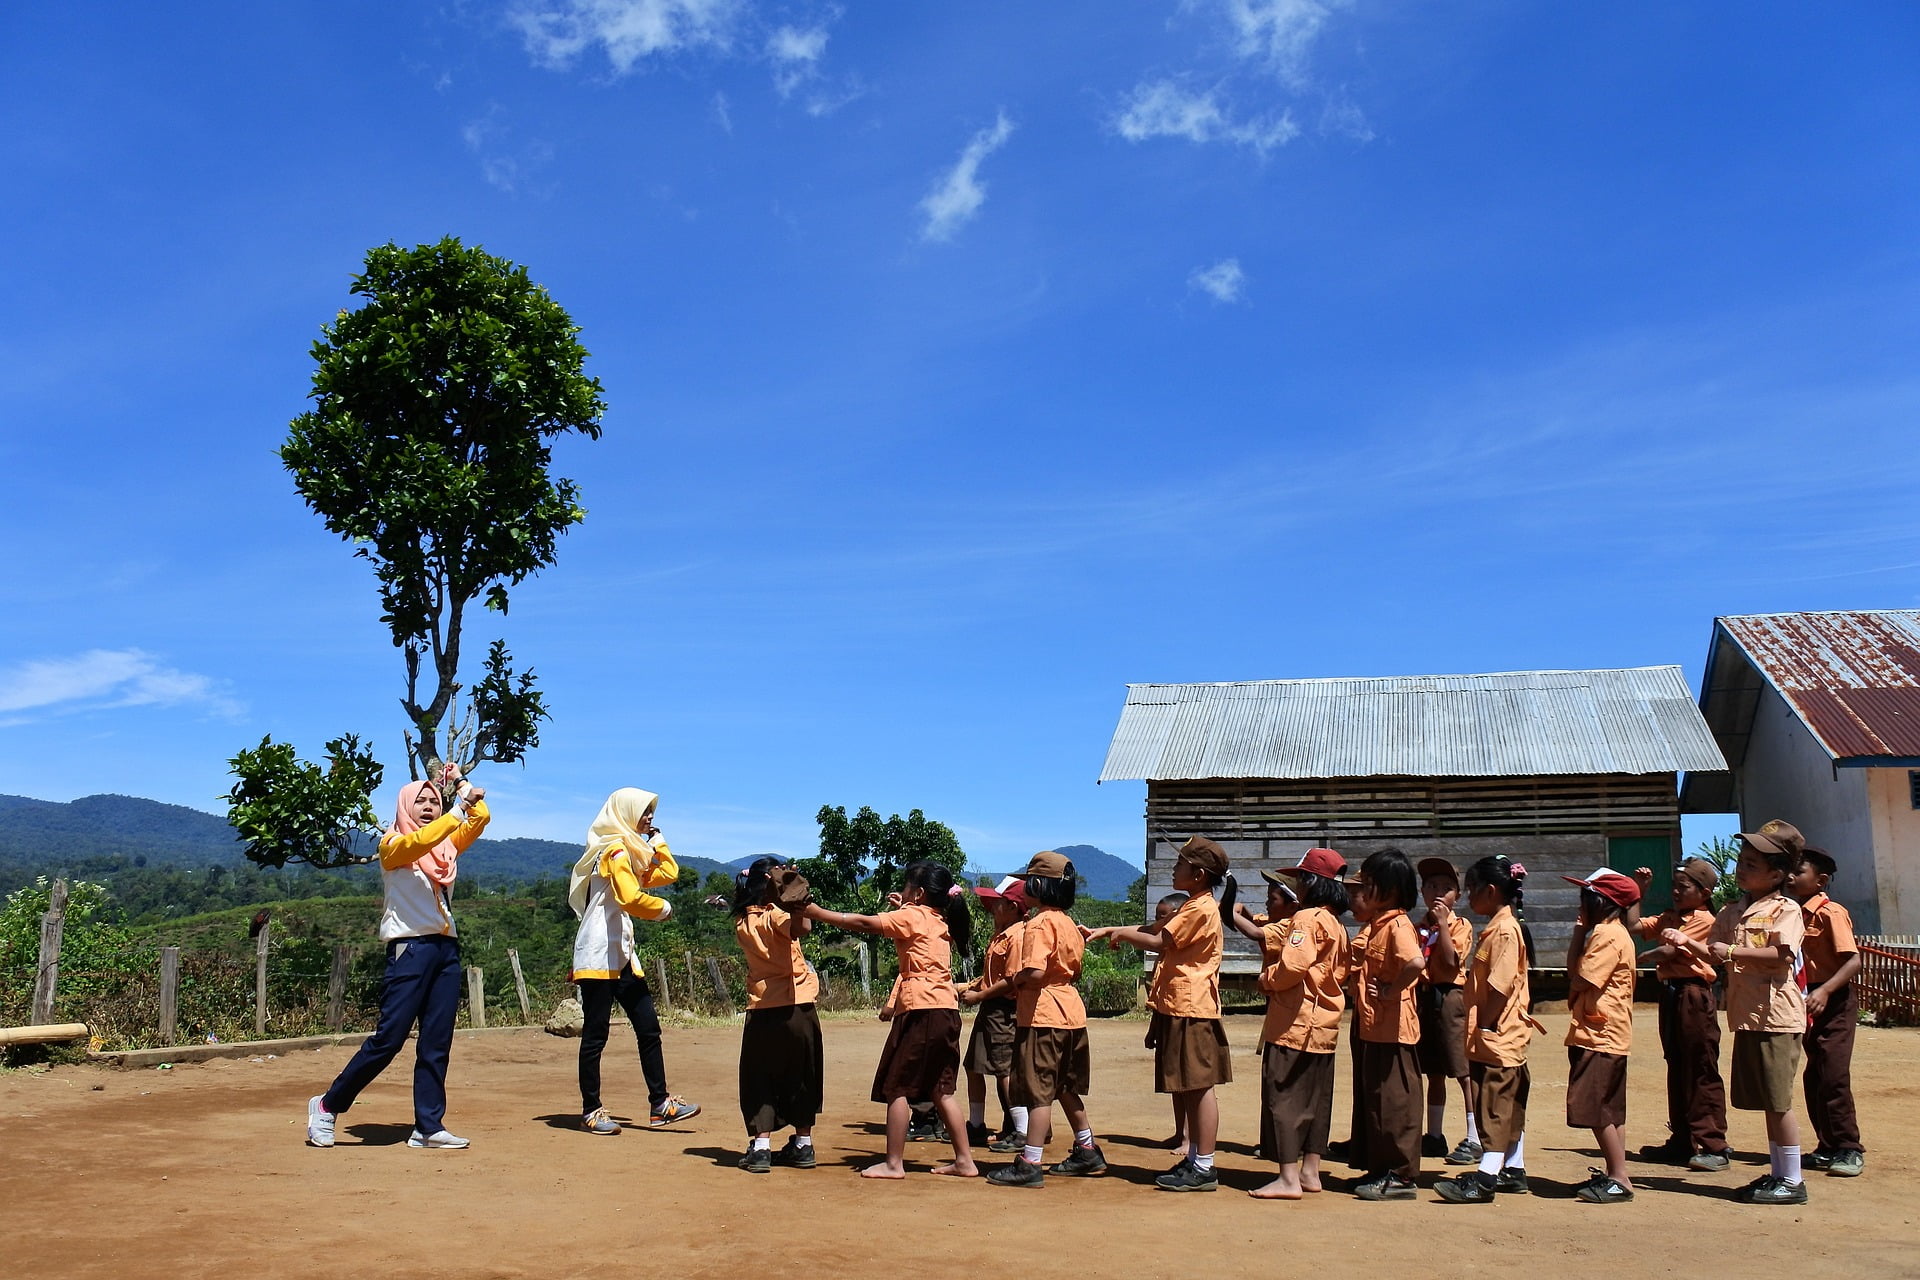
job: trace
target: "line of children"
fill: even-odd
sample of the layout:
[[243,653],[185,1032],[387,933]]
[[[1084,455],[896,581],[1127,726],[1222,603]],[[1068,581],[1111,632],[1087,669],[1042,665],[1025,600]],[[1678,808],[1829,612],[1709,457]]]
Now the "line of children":
[[[1425,913],[1416,928],[1426,960],[1416,991],[1420,1028],[1419,1061],[1427,1082],[1426,1128],[1422,1138],[1423,1157],[1444,1157],[1449,1164],[1461,1165],[1477,1163],[1481,1154],[1466,1046],[1467,1030],[1461,980],[1472,946],[1472,925],[1454,910],[1460,889],[1457,869],[1445,858],[1428,857],[1416,866]],[[1459,1084],[1465,1118],[1465,1133],[1458,1147],[1448,1148],[1443,1132],[1448,1080]]]
[[1635,955],[1624,914],[1640,901],[1640,887],[1633,877],[1602,867],[1586,877],[1562,877],[1581,886],[1579,918],[1571,934],[1567,960],[1569,1027],[1565,1041],[1569,1058],[1566,1110],[1568,1126],[1592,1130],[1604,1161],[1604,1169],[1590,1169],[1590,1179],[1575,1190],[1576,1199],[1590,1203],[1625,1203],[1635,1195],[1626,1161],[1624,1130],[1627,1106],[1627,1063],[1631,1045]]
[[[995,887],[977,887],[973,890],[991,916],[994,932],[984,954],[981,975],[958,993],[960,1002],[977,1010],[964,1059],[969,1095],[968,1142],[995,1152],[1010,1152],[1025,1146],[1028,1108],[1013,1105],[1009,1093],[1017,1019],[1017,1002],[1014,996],[1013,967],[1023,933],[1027,906],[1024,880],[1008,875]],[[986,1079],[993,1078],[1004,1121],[998,1133],[989,1134],[985,1123]]]

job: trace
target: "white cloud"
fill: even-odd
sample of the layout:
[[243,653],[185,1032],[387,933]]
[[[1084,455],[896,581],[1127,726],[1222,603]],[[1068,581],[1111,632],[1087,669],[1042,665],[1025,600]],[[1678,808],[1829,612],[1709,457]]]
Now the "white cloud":
[[1308,65],[1312,48],[1334,10],[1349,8],[1352,0],[1223,0],[1225,15],[1234,32],[1237,50],[1241,56],[1260,60],[1281,79],[1294,88],[1304,88],[1308,82]]
[[1365,115],[1357,105],[1343,95],[1329,99],[1323,110],[1319,125],[1319,132],[1324,136],[1343,137],[1356,142],[1364,143],[1372,141],[1376,135]]
[[1236,258],[1227,258],[1208,267],[1195,269],[1188,277],[1188,288],[1208,293],[1217,303],[1227,304],[1241,301],[1246,279],[1244,271]]
[[1289,112],[1263,118],[1237,120],[1221,105],[1213,91],[1190,92],[1165,79],[1137,85],[1129,102],[1113,123],[1122,137],[1135,143],[1162,137],[1182,138],[1197,143],[1221,141],[1250,147],[1263,154],[1294,139],[1300,131]]
[[725,133],[731,134],[733,130],[729,101],[724,92],[716,91],[712,100],[712,110],[716,120]]
[[500,108],[496,104],[486,115],[469,122],[462,128],[462,138],[469,151],[479,160],[483,176],[490,185],[508,194],[515,194],[525,189],[531,179],[552,160],[553,150],[550,144],[538,140],[516,145]]
[[38,715],[125,707],[198,705],[213,713],[225,716],[237,715],[241,707],[224,690],[223,683],[208,677],[163,666],[141,650],[92,650],[72,657],[25,661],[0,671],[0,715],[7,715],[6,724],[19,724]]
[[986,187],[978,178],[979,167],[986,158],[1005,144],[1016,126],[1003,112],[999,112],[992,126],[977,133],[967,144],[954,166],[936,183],[919,205],[926,218],[922,233],[923,239],[942,242],[950,240],[957,231],[976,216],[986,197]]
[[525,5],[511,12],[509,22],[520,30],[529,53],[540,64],[561,69],[571,65],[584,51],[598,44],[615,70],[624,74],[645,58],[703,48],[725,49],[731,44],[744,6],[737,0],[561,0],[548,6]]

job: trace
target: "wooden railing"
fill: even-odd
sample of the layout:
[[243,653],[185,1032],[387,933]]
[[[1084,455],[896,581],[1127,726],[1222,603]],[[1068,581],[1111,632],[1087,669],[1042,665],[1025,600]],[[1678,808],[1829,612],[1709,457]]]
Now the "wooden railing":
[[1861,956],[1861,968],[1854,981],[1861,1009],[1873,1015],[1875,1021],[1883,1024],[1920,1025],[1920,936],[1862,936],[1858,940]]

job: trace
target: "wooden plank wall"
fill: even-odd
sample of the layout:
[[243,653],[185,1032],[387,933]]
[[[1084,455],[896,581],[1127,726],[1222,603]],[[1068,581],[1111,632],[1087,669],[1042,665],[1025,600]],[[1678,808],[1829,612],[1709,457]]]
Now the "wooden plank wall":
[[[1250,907],[1258,910],[1266,892],[1259,871],[1295,864],[1306,849],[1319,845],[1337,849],[1354,869],[1378,848],[1397,847],[1413,859],[1444,856],[1462,870],[1481,857],[1503,853],[1526,864],[1530,872],[1525,910],[1544,967],[1560,964],[1578,903],[1578,888],[1560,878],[1566,874],[1584,875],[1607,863],[1608,837],[1668,835],[1678,856],[1680,824],[1675,774],[1466,778],[1395,778],[1149,782],[1146,814],[1147,908],[1171,890],[1172,852],[1188,835],[1206,835],[1225,846]],[[1230,934],[1227,973],[1248,973],[1258,966],[1253,945]]]

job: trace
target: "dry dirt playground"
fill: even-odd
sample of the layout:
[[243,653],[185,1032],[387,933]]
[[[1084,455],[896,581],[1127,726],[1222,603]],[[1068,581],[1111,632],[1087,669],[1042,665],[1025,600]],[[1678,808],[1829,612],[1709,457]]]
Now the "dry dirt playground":
[[[1726,1192],[1764,1170],[1747,1161],[1718,1176],[1635,1164],[1639,1195],[1632,1205],[1587,1206],[1567,1198],[1594,1159],[1590,1136],[1564,1127],[1564,1017],[1547,1019],[1553,1037],[1536,1041],[1527,1166],[1538,1194],[1485,1206],[1357,1202],[1339,1165],[1327,1192],[1297,1203],[1255,1202],[1241,1192],[1271,1176],[1254,1158],[1258,1017],[1229,1018],[1238,1080],[1222,1091],[1221,1191],[1207,1196],[1157,1193],[1150,1179],[1167,1166],[1168,1102],[1152,1094],[1141,1021],[1096,1021],[1091,1112],[1114,1173],[1100,1180],[1050,1179],[1044,1190],[1012,1190],[924,1175],[936,1148],[915,1144],[906,1183],[862,1182],[853,1171],[880,1151],[879,1108],[865,1099],[884,1031],[878,1022],[830,1019],[825,1025],[829,1089],[817,1170],[748,1175],[734,1167],[743,1142],[735,1100],[736,1027],[670,1028],[666,1052],[672,1086],[706,1108],[682,1128],[594,1137],[577,1129],[573,1042],[532,1030],[462,1035],[453,1050],[448,1123],[475,1143],[463,1152],[408,1150],[410,1056],[401,1058],[342,1121],[339,1145],[325,1152],[303,1146],[304,1106],[350,1056],[350,1046],[304,1051],[259,1064],[241,1060],[126,1071],[82,1066],[0,1076],[0,1277],[495,1277],[795,1275],[1255,1275],[1306,1268],[1328,1276],[1777,1275],[1871,1277],[1920,1274],[1920,1103],[1913,1076],[1920,1031],[1862,1029],[1854,1073],[1869,1163],[1859,1180],[1813,1176],[1804,1209],[1735,1206]],[[1650,1009],[1641,1008],[1630,1075],[1629,1146],[1663,1137],[1662,1068]],[[630,1120],[645,1111],[638,1063],[616,1040],[608,1055],[606,1092],[614,1113]],[[1765,1147],[1758,1115],[1735,1113],[1732,1140],[1743,1152]],[[1345,1133],[1345,1073],[1337,1097],[1334,1136]]]

